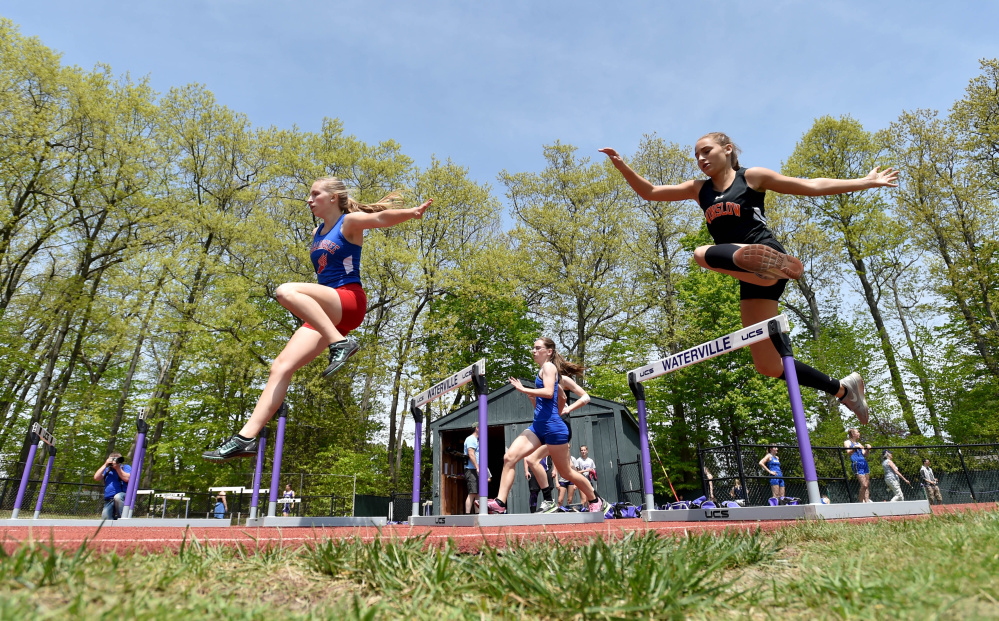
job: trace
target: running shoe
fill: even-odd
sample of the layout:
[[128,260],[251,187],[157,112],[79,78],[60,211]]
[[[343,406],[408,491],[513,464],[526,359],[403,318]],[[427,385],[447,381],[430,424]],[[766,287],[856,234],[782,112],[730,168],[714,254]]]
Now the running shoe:
[[847,391],[845,395],[840,400],[845,406],[855,413],[860,423],[866,425],[869,420],[869,411],[865,396],[865,388],[862,376],[858,372],[854,372],[839,381],[846,387]]
[[327,378],[346,364],[347,360],[359,350],[359,345],[356,340],[349,338],[344,339],[329,345],[329,365],[326,370],[322,372],[321,377]]
[[220,463],[231,459],[247,457],[255,457],[258,450],[258,441],[256,437],[248,440],[242,440],[236,435],[233,436],[224,442],[216,450],[204,452],[202,456],[204,460]]
[[557,512],[559,508],[557,504],[553,501],[549,500],[545,500],[538,505],[536,513],[553,513]]
[[750,244],[740,248],[733,254],[733,262],[740,268],[764,278],[777,279],[799,279],[803,273],[803,266],[799,259],[762,244]]
[[603,515],[606,515],[606,513],[611,507],[610,503],[598,496],[591,502],[586,504],[585,510],[589,512],[599,512]]
[[496,499],[489,499],[487,503],[487,509],[489,514],[502,514],[506,513],[506,508],[499,505]]

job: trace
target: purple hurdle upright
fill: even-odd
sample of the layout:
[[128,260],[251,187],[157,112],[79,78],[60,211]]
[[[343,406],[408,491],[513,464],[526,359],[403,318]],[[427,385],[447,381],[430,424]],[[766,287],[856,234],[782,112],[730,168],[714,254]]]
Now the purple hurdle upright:
[[44,498],[47,488],[56,453],[56,448],[49,444],[49,457],[42,483],[38,496],[34,515],[34,519],[38,519],[40,515]]
[[822,503],[806,419],[804,413],[791,345],[788,336],[781,328],[780,322],[776,318],[767,321],[768,335],[782,359],[786,382],[806,486],[809,504],[818,504]]
[[11,519],[17,519],[24,498],[37,450],[39,438],[36,428],[41,427],[35,422],[30,433],[30,443],[29,452],[23,468],[22,476],[14,506],[12,510]]
[[415,423],[414,446],[414,470],[412,492],[412,510],[411,515],[416,516],[420,515],[420,498],[421,476],[421,449],[422,425],[424,418],[422,410],[415,406],[415,402],[411,399],[410,406],[410,411]]
[[[274,446],[274,454],[272,464],[271,483],[269,493],[269,500],[267,517],[276,517],[276,511],[278,494],[280,479],[280,472],[287,413],[288,409],[286,404],[282,403],[277,412],[278,420],[277,428]],[[263,451],[258,451],[258,455]]]
[[261,430],[258,436],[259,442],[256,463],[252,485],[252,492],[249,516],[249,519],[257,518],[259,497],[259,492],[264,460],[264,453],[266,445],[267,431],[266,425]]
[[[487,386],[484,373],[484,369],[478,370],[477,365],[473,365],[473,380],[477,394],[478,404],[478,419],[480,431],[479,456],[480,474],[478,482],[480,503],[479,501],[479,515],[487,515],[488,509],[486,499],[488,499],[488,483],[489,479],[488,472],[488,430],[487,409],[488,405]],[[487,469],[485,473],[480,472],[483,466]]]
[[122,511],[121,517],[126,519],[131,518],[134,512],[135,497],[139,486],[140,479],[145,450],[145,436],[148,431],[148,425],[145,419],[146,413],[143,411],[137,416],[136,423],[137,434],[131,467],[129,475],[129,480],[126,487],[126,494]]
[[643,384],[637,380],[635,372],[629,372],[628,378],[629,385],[636,399],[639,421],[642,476],[645,508],[650,511],[655,509],[649,441],[646,407],[646,398]]

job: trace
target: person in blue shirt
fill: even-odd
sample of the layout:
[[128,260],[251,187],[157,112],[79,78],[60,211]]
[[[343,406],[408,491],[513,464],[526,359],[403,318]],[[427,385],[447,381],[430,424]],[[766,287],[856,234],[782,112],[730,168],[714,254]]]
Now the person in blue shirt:
[[476,424],[471,435],[465,439],[463,448],[465,457],[464,472],[463,472],[466,485],[467,494],[465,502],[465,513],[468,514],[472,513],[472,506],[477,503],[478,495],[478,484],[479,466],[478,462],[479,448],[479,435],[480,431],[478,423]]
[[102,513],[102,520],[115,520],[119,518],[124,504],[125,492],[130,476],[131,466],[123,464],[124,458],[119,452],[113,452],[95,473],[94,480],[98,482],[103,482],[105,486],[104,497],[104,507]]
[[218,519],[224,519],[228,511],[225,491],[220,491],[216,499],[216,503],[214,509],[214,517]]
[[566,360],[556,351],[555,344],[550,338],[542,337],[535,341],[531,351],[535,362],[540,368],[533,388],[523,386],[519,379],[511,377],[508,381],[516,390],[529,396],[535,404],[534,420],[531,425],[516,438],[505,453],[499,491],[496,498],[487,500],[488,513],[506,513],[508,495],[516,477],[515,465],[522,459],[532,454],[543,444],[548,446],[550,456],[557,471],[580,490],[586,511],[605,513],[611,505],[596,495],[589,480],[573,468],[569,448],[569,429],[559,414],[559,382],[561,376],[579,374],[582,370],[581,366]]
[[285,490],[282,495],[282,498],[287,500],[288,502],[283,503],[282,514],[285,517],[289,517],[291,513],[293,502],[295,498],[295,493],[292,489],[290,484],[286,484]]
[[852,470],[856,475],[859,483],[858,498],[859,503],[871,502],[869,496],[870,474],[870,469],[866,457],[871,447],[869,444],[862,444],[859,442],[860,436],[859,430],[855,428],[848,429],[848,438],[844,443],[844,447],[848,456],[850,456]]
[[771,486],[773,498],[781,498],[785,496],[785,483],[782,477],[782,471],[778,456],[778,446],[770,445],[766,454],[759,462],[760,467],[772,477],[769,481]]
[[274,291],[277,301],[305,323],[295,331],[271,366],[268,379],[249,419],[236,434],[223,441],[217,449],[203,452],[203,460],[219,463],[236,458],[257,456],[258,435],[283,404],[293,373],[325,352],[329,354],[329,363],[322,376],[327,377],[345,365],[348,359],[358,351],[359,343],[347,334],[361,325],[367,309],[367,300],[360,278],[361,250],[365,230],[391,227],[413,219],[421,218],[433,200],[412,208],[397,208],[403,201],[399,194],[391,193],[374,204],[361,204],[349,196],[345,183],[336,177],[317,179],[312,185],[306,203],[314,219],[323,220],[312,232],[310,255],[318,283],[284,283]]

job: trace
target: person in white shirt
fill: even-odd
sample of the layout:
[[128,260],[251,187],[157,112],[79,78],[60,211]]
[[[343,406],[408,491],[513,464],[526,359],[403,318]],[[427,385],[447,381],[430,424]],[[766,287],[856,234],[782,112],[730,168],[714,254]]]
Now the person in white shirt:
[[902,475],[893,461],[893,456],[891,452],[886,450],[883,455],[883,464],[885,482],[889,493],[893,493],[893,497],[889,500],[892,502],[904,501],[904,496],[899,482],[899,478],[911,485],[909,481]]
[[[587,445],[580,445],[580,457],[575,460],[575,468],[578,471],[591,482],[591,486],[596,490],[596,472],[595,463],[593,459],[589,457]],[[569,504],[572,504],[576,490],[575,486],[570,485],[569,490]]]

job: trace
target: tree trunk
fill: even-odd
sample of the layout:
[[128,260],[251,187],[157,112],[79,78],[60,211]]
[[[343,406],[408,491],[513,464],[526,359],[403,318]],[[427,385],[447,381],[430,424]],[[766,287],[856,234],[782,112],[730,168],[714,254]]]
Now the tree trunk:
[[847,248],[851,262],[862,285],[864,296],[877,329],[878,335],[890,374],[893,389],[902,409],[903,417],[910,435],[918,436],[922,435],[911,404],[905,389],[895,356],[893,346],[890,340],[871,284],[867,277],[866,267],[863,259],[859,258],[852,245],[848,243]]
[[936,409],[933,391],[929,379],[926,375],[925,370],[908,327],[903,308],[897,292],[897,283],[893,281],[892,291],[896,307],[913,363],[912,372],[917,376],[919,384],[924,396],[924,402],[934,431],[934,435],[939,441],[943,441],[942,432]]
[[162,274],[157,281],[149,304],[141,325],[125,379],[117,404],[114,417],[111,424],[106,450],[108,454],[114,451],[124,412],[125,405],[130,395],[130,389],[141,354],[144,341],[157,299],[165,279]]

